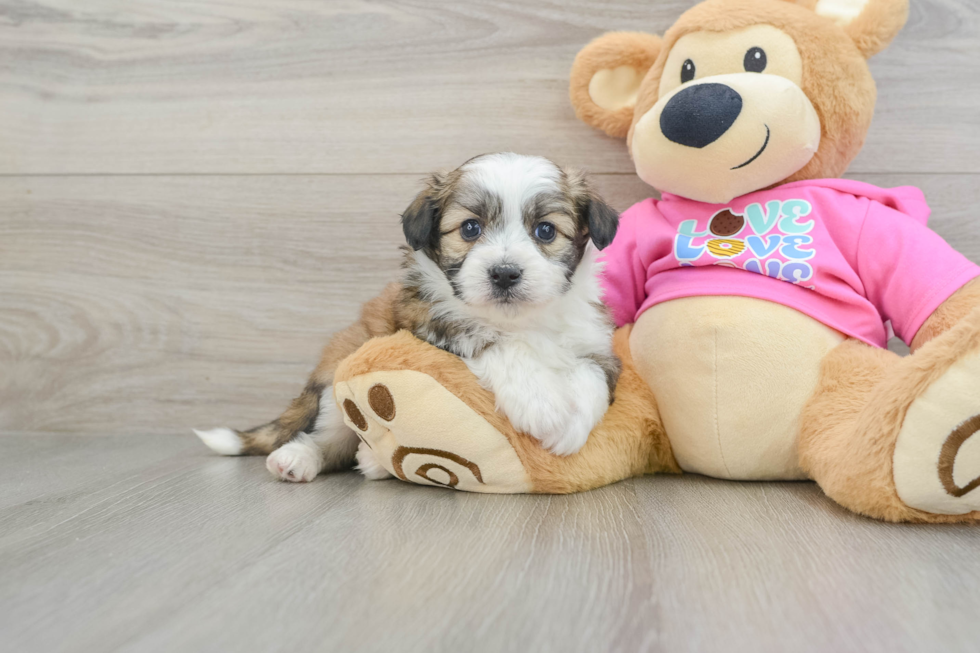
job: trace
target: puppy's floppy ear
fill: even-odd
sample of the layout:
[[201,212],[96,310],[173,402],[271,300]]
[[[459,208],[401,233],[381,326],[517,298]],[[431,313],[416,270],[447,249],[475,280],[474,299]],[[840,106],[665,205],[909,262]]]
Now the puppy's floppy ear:
[[408,244],[415,250],[434,247],[438,244],[440,215],[440,204],[437,198],[442,183],[440,175],[433,175],[429,179],[426,188],[420,192],[401,216],[404,235]]
[[600,251],[612,243],[618,228],[619,214],[593,193],[588,200],[587,216],[590,238]]
[[584,173],[578,170],[564,167],[562,171],[568,194],[575,208],[579,228],[583,234],[587,228],[590,238],[598,249],[603,249],[610,244],[613,240],[618,228],[619,214],[607,204],[603,200],[592,188]]
[[578,118],[591,126],[599,129],[616,138],[625,138],[633,119],[634,107],[642,81],[661,51],[661,40],[658,36],[637,32],[611,32],[598,37],[583,48],[577,55],[572,67],[570,79],[570,98]]

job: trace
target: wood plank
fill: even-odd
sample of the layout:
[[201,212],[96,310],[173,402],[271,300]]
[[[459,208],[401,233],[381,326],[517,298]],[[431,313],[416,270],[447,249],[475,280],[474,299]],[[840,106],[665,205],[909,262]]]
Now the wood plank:
[[[624,146],[578,123],[567,100],[567,75],[575,53],[594,36],[615,28],[663,32],[694,0],[545,3],[344,0],[340,2],[234,0],[227,2],[144,0],[137,2],[52,0],[0,3],[0,169],[3,174],[98,173],[424,173],[436,167],[454,165],[480,152],[510,150],[537,153],[599,172],[633,172]],[[856,172],[980,172],[980,23],[971,0],[915,0],[909,24],[892,47],[872,60],[880,94],[877,116],[864,151],[853,166]]]
[[[300,487],[270,481],[260,458],[236,459],[204,455],[194,437],[163,438],[154,443],[140,436],[123,438],[140,446],[99,437],[60,443],[69,451],[89,458],[87,463],[60,471],[83,488],[111,479],[124,481],[112,496],[69,489],[50,490],[30,468],[4,464],[4,475],[13,474],[23,484],[30,484],[38,495],[34,500],[0,511],[5,523],[44,523],[47,527],[13,535],[10,542],[0,543],[5,558],[0,564],[0,629],[5,645],[28,651],[113,650],[142,629],[147,629],[196,596],[263,556],[265,550],[301,531],[312,514],[329,513],[345,495],[344,486],[357,487],[353,474],[340,475],[329,492],[296,492]],[[128,455],[130,467],[146,464],[142,481],[134,484],[115,477],[115,469],[87,456],[92,449],[105,448],[104,463],[116,463]],[[0,438],[0,447],[8,452],[27,442],[35,460],[45,453],[35,445],[46,437]],[[163,455],[160,444],[169,445],[170,454],[154,460],[153,454]],[[128,452],[114,451],[121,444]]]
[[[188,456],[198,455],[200,443],[189,438],[179,439],[133,436],[100,436],[84,447],[76,436],[61,435],[0,433],[0,451],[4,457],[5,472],[0,479],[0,548],[15,548],[33,540],[42,539],[68,522],[114,503],[127,494],[152,485],[185,469]],[[29,447],[22,444],[25,437],[32,438]]]
[[[0,437],[0,480],[33,489],[0,510],[4,523],[37,521],[49,527],[0,540],[0,628],[6,649],[26,652],[298,650],[361,651],[795,651],[974,651],[980,632],[975,616],[980,607],[977,527],[893,526],[854,516],[833,505],[812,483],[732,483],[695,476],[642,478],[574,496],[494,496],[458,493],[394,481],[368,482],[351,473],[322,477],[308,486],[277,483],[261,467],[261,459],[217,458],[188,436],[159,438],[129,437]],[[58,468],[63,484],[54,488],[21,461],[48,457],[53,442],[78,463]],[[77,490],[114,481],[113,470],[143,467],[145,483],[126,485],[114,497]]]
[[[0,238],[0,430],[116,434],[161,433],[219,424],[246,427],[274,418],[303,383],[328,335],[355,319],[359,305],[397,275],[401,237],[398,216],[420,186],[416,176],[343,176],[0,178],[0,203],[5,209]],[[974,208],[980,204],[980,178],[974,175],[862,175],[864,180],[883,185],[916,182],[924,187],[935,209],[933,228],[973,259],[980,262],[980,234]],[[647,196],[650,190],[632,175],[599,175],[596,185],[620,209]]]
[[[0,427],[15,430],[131,433],[136,424],[155,424],[152,433],[224,419],[245,424],[274,417],[314,365],[326,335],[354,320],[361,303],[397,275],[401,237],[398,215],[418,190],[416,178],[219,177],[87,178],[21,178],[0,180],[8,217],[0,225],[0,306],[0,360]],[[185,412],[189,402],[212,406],[205,414]]]
[[657,644],[664,650],[807,651],[923,651],[950,649],[965,651],[975,648],[980,628],[972,617],[979,605],[971,589],[980,578],[980,566],[965,552],[980,543],[980,530],[970,525],[947,529],[878,523],[848,512],[827,499],[813,484],[771,483],[734,483],[701,477],[643,479],[636,483],[638,520],[643,526],[655,576],[663,586],[661,611],[670,616]]

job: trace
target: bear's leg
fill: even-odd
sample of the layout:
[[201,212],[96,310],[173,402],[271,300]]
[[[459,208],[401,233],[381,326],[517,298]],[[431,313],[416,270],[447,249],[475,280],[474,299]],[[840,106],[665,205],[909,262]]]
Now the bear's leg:
[[633,367],[628,348],[629,329],[618,330],[613,347],[624,363],[613,404],[579,453],[561,457],[547,452],[535,438],[516,431],[495,407],[494,399],[459,358],[416,339],[408,332],[371,340],[339,365],[334,382],[335,398],[347,422],[361,440],[360,468],[380,478],[382,470],[404,481],[479,492],[514,493],[568,493],[590,489],[646,473],[679,471],[662,428],[653,395]]
[[974,522],[980,520],[980,375],[980,312],[973,313],[905,359],[849,339],[836,348],[823,361],[819,386],[801,416],[799,447],[801,465],[832,499],[856,512],[888,521],[933,522]]

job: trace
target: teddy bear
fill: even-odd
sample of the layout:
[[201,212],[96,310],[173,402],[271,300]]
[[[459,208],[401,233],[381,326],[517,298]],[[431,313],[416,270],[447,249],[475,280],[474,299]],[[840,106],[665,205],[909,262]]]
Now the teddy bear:
[[[980,520],[980,276],[980,269],[925,226],[930,211],[920,190],[910,187],[884,189],[840,178],[863,144],[877,95],[866,60],[886,46],[906,23],[908,0],[706,0],[686,11],[662,37],[629,31],[604,34],[580,50],[571,69],[570,97],[578,118],[613,137],[625,139],[639,178],[661,193],[624,211],[615,240],[603,253],[605,298],[617,321],[613,348],[624,364],[613,403],[580,452],[560,458],[511,426],[460,360],[404,333],[370,341],[341,364],[335,376],[335,398],[347,421],[391,474],[405,481],[479,492],[565,493],[586,490],[642,474],[691,472],[731,480],[814,480],[829,498],[853,512],[892,522],[975,522]],[[884,348],[891,332],[909,344],[911,355],[902,357]]]

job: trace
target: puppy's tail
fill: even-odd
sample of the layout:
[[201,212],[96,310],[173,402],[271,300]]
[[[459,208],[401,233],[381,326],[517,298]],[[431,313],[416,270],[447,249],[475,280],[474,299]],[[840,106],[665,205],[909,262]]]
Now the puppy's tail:
[[287,443],[300,432],[311,433],[315,427],[319,411],[321,396],[325,388],[324,384],[311,380],[299,396],[294,399],[282,415],[269,423],[244,431],[237,431],[227,428],[218,428],[206,431],[194,430],[195,434],[210,448],[220,454],[232,456],[243,455],[267,455]]

